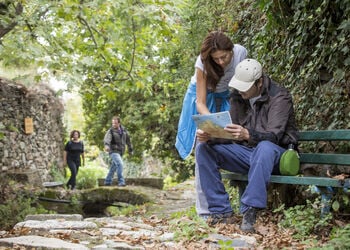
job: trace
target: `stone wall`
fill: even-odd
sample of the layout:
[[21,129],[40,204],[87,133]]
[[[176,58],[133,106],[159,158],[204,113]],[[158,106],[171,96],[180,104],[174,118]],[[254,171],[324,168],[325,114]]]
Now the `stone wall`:
[[[39,185],[43,182],[48,181],[52,181],[50,174],[52,168],[63,170],[63,150],[64,130],[62,121],[63,105],[55,95],[54,91],[47,86],[43,85],[39,85],[34,88],[29,88],[6,79],[0,77],[0,173],[21,176],[25,178],[29,181]],[[25,118],[32,118],[33,129],[33,133],[26,133],[25,126]]]

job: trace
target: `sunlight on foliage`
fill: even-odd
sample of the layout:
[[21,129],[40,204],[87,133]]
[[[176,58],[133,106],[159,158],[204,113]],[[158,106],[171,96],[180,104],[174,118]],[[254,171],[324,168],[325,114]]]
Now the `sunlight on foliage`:
[[167,190],[177,185],[178,183],[174,178],[169,175],[165,177],[164,181],[164,185],[163,189],[166,190]]
[[79,168],[79,172],[77,178],[77,188],[80,189],[86,189],[93,188],[98,186],[98,179],[103,178],[107,175],[107,170],[108,169],[97,166],[91,166],[87,165],[87,166]]
[[133,216],[135,212],[139,211],[140,210],[140,206],[136,206],[129,204],[128,205],[123,207],[124,206],[109,206],[106,208],[106,212],[111,216]]

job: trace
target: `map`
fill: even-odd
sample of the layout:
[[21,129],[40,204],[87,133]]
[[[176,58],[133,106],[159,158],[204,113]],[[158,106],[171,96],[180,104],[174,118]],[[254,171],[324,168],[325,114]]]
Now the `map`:
[[192,115],[192,119],[193,119],[198,129],[200,129],[208,133],[211,137],[215,138],[234,139],[232,135],[228,132],[224,130],[225,126],[232,123],[231,118],[229,111],[225,111],[223,112],[213,113],[205,115]]

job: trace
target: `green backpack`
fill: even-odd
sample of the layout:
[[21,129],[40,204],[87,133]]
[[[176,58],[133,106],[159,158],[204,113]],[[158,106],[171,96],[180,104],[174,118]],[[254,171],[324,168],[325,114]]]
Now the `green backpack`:
[[300,169],[300,163],[298,151],[294,150],[293,146],[289,146],[289,147],[282,155],[280,159],[279,169],[281,174],[282,175],[293,176],[298,174]]

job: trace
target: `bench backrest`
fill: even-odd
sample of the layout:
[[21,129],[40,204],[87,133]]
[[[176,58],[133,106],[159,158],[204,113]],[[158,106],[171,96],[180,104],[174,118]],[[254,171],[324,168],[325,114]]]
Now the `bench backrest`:
[[[300,159],[301,163],[320,164],[343,165],[350,165],[350,151],[346,154],[334,153],[300,153]],[[303,131],[299,132],[299,142],[306,141],[346,141],[350,141],[350,130],[325,130],[323,131]]]

